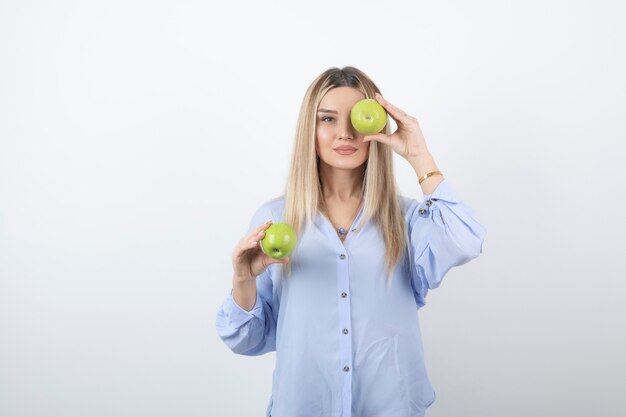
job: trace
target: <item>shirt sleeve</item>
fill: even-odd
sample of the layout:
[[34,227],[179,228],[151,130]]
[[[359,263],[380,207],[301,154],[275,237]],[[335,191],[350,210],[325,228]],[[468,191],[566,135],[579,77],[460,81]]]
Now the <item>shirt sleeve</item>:
[[411,280],[416,300],[419,307],[425,305],[425,298],[429,289],[437,288],[441,283],[444,276],[453,267],[463,265],[481,254],[487,228],[477,220],[473,209],[463,202],[459,195],[448,180],[444,179],[431,194],[424,194],[423,201],[412,200],[407,211],[407,220],[409,240],[409,245],[411,253]]
[[[232,294],[232,288],[216,314],[216,325],[218,334],[224,342],[234,353],[251,356],[257,356],[268,352],[275,351],[276,337],[276,324],[277,312],[273,305],[273,285],[271,277],[272,264],[264,272],[256,277],[257,296],[255,304],[251,311],[247,311],[237,304]],[[275,220],[266,206],[262,206],[254,215],[249,225],[247,235],[256,228],[269,219]]]

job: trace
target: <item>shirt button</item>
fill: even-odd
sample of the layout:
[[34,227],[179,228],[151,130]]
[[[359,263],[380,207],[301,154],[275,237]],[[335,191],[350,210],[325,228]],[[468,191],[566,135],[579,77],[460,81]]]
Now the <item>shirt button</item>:
[[430,207],[432,205],[432,201],[431,200],[427,200],[426,203],[426,205]]
[[346,292],[342,292],[341,295],[342,298],[346,298],[347,297],[347,293]]
[[341,254],[339,257],[341,258],[339,259],[343,259],[342,260],[346,258],[346,255],[345,254]]
[[346,372],[348,372],[350,368],[348,367],[350,366],[344,366],[343,370]]
[[425,215],[427,212],[427,210],[422,208],[420,209],[419,210],[419,214],[421,215]]
[[348,329],[343,329],[343,334],[348,334]]

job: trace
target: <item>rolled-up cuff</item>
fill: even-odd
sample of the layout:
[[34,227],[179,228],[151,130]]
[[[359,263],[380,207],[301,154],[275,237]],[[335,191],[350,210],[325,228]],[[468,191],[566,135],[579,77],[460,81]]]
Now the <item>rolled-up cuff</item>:
[[432,193],[423,195],[424,200],[431,200],[429,199],[438,200],[442,200],[456,203],[461,202],[461,197],[445,177],[438,185]]
[[258,290],[257,292],[255,304],[251,311],[247,311],[237,304],[233,296],[233,289],[231,289],[229,296],[226,300],[224,306],[224,311],[229,318],[230,325],[239,328],[249,321],[254,317],[256,317],[261,320],[264,320],[262,303]]

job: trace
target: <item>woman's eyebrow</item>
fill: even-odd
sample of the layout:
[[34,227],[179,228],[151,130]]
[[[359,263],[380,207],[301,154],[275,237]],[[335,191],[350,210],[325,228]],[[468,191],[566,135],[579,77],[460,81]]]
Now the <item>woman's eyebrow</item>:
[[323,113],[328,113],[337,114],[338,112],[334,110],[324,109],[318,109],[318,112]]

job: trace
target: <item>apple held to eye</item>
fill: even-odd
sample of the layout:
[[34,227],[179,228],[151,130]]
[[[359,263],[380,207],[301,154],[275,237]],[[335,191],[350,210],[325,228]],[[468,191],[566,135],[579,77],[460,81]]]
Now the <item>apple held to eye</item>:
[[364,99],[357,102],[353,107],[351,111],[351,121],[354,128],[359,132],[365,135],[370,135],[378,133],[383,129],[387,122],[387,113],[383,107],[374,99]]
[[285,223],[274,223],[266,229],[264,238],[261,241],[261,250],[267,255],[275,259],[281,259],[290,255],[295,248],[297,241],[296,233],[290,225]]

